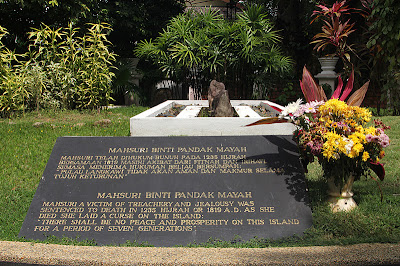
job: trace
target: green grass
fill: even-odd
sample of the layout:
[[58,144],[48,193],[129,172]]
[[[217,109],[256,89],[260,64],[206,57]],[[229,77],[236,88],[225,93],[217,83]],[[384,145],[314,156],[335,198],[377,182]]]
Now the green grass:
[[[14,119],[0,119],[0,126],[0,220],[0,240],[16,240],[23,221],[35,192],[57,137],[64,136],[129,136],[129,118],[145,110],[145,107],[131,107],[106,110],[99,112],[95,111],[82,113],[74,111],[30,113]],[[109,126],[95,126],[95,122],[104,119],[112,120]],[[32,126],[36,122],[42,122],[42,126],[36,127]]]
[[[84,112],[72,111],[29,113],[13,119],[0,119],[0,240],[17,241],[25,241],[17,237],[57,137],[64,136],[129,136],[129,118],[146,109],[142,107],[130,107],[92,112]],[[388,242],[400,242],[400,117],[385,116],[379,118],[393,129],[386,131],[391,140],[391,145],[385,149],[386,157],[381,161],[385,164],[386,178],[380,185],[384,195],[383,202],[380,201],[380,193],[376,182],[371,179],[362,179],[354,184],[355,199],[359,206],[356,210],[348,213],[340,213],[332,214],[325,202],[326,192],[326,185],[321,178],[321,170],[317,164],[310,165],[307,181],[313,214],[313,226],[306,231],[304,235],[275,240],[263,239],[255,239],[246,242],[237,237],[230,241],[221,241],[217,239],[211,239],[205,243],[188,245],[192,246],[217,247],[255,247],[327,245],[344,244]],[[96,245],[91,241],[65,238],[61,239],[50,237],[45,243],[81,245]],[[111,124],[103,126],[96,126],[95,122],[103,119],[111,119]],[[126,246],[148,246],[147,243],[135,243],[126,243]],[[42,126],[34,127],[34,122],[43,122]]]

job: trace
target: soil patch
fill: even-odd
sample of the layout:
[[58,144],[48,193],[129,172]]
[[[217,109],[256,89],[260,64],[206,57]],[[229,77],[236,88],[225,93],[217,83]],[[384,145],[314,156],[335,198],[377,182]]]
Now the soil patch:
[[[175,117],[182,111],[187,107],[186,105],[174,104],[171,108],[157,115],[156,117]],[[276,113],[272,112],[261,105],[253,106],[254,105],[241,104],[241,106],[249,106],[257,113],[262,117],[275,117]],[[208,107],[202,107],[197,117],[211,117],[210,112]],[[234,116],[232,117],[239,117],[239,116],[234,108]]]
[[156,117],[176,117],[180,112],[186,108],[186,105],[174,104],[171,108],[167,110],[162,113],[158,114]]

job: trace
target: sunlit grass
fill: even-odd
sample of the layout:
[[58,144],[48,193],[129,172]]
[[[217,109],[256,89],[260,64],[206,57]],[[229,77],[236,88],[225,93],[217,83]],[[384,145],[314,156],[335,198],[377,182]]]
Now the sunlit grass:
[[[129,118],[145,110],[145,107],[131,107],[106,110],[100,112],[94,111],[79,112],[75,111],[44,111],[40,113],[30,113],[17,118],[0,120],[0,137],[1,141],[0,150],[0,240],[16,240],[23,221],[31,202],[53,147],[57,138],[63,136],[129,136]],[[95,126],[95,122],[103,119],[109,119],[111,123],[105,126]],[[36,127],[32,125],[37,122],[44,123]]]

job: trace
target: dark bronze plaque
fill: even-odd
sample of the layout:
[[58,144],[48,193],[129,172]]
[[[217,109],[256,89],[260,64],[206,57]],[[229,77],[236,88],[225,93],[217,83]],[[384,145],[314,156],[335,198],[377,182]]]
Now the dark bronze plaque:
[[94,240],[99,244],[119,244],[128,241],[146,242],[158,246],[170,246],[204,242],[211,238],[230,240],[236,237],[246,240],[253,238],[277,238],[290,236],[294,234],[300,235],[312,224],[311,211],[306,198],[304,173],[299,160],[297,149],[290,136],[230,136],[226,137],[62,137],[57,140],[19,235],[31,239],[42,239],[50,235]]

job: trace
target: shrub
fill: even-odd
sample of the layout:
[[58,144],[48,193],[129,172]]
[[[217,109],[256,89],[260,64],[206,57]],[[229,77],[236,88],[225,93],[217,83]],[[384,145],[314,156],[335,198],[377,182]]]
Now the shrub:
[[[28,53],[24,55],[15,55],[1,44],[0,109],[3,115],[8,115],[13,112],[45,108],[86,109],[93,109],[107,104],[111,99],[111,82],[114,75],[111,71],[112,65],[115,60],[115,54],[108,50],[109,44],[106,33],[112,30],[105,24],[91,24],[86,34],[81,37],[78,34],[79,29],[73,27],[71,22],[68,27],[64,28],[53,29],[45,25],[38,29],[33,29],[29,34],[30,44]],[[0,38],[7,33],[2,27]],[[26,57],[25,61],[16,59]]]
[[0,26],[0,114],[6,114],[18,110],[25,110],[26,102],[30,95],[29,91],[27,91],[25,86],[23,86],[24,82],[24,72],[22,68],[15,68],[14,65],[18,63],[17,55],[15,54],[4,46],[1,40],[8,33],[5,28]]
[[280,74],[290,69],[292,60],[282,55],[278,45],[280,38],[272,25],[263,9],[259,6],[251,6],[248,10],[238,15],[238,19],[234,21],[228,21],[216,12],[211,10],[199,13],[189,12],[180,15],[172,19],[165,30],[156,39],[139,43],[135,51],[138,57],[146,58],[158,65],[168,78],[193,87],[200,93],[202,89],[207,88],[212,79],[217,79],[225,83],[232,94],[232,98],[250,98],[253,94],[253,89],[256,77],[264,73]]

